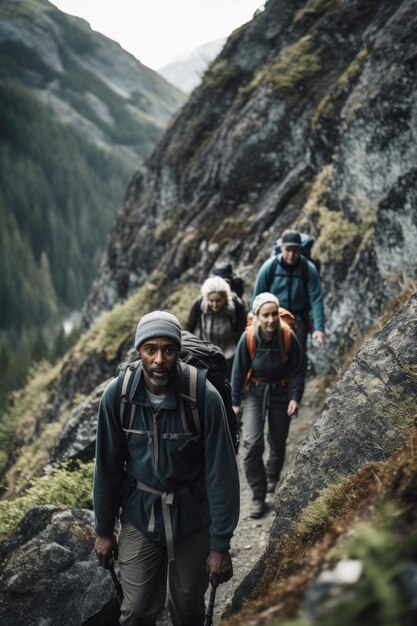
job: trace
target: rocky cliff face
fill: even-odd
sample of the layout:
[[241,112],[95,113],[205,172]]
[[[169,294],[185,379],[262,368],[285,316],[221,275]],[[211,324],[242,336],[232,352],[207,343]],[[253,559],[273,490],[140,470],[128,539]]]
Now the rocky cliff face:
[[316,236],[314,253],[322,260],[328,343],[321,365],[327,369],[337,355],[344,352],[381,311],[383,305],[416,273],[417,231],[415,205],[416,119],[415,52],[414,37],[416,30],[415,1],[392,2],[315,2],[268,0],[264,11],[232,36],[143,169],[130,183],[126,201],[110,238],[102,268],[85,307],[84,324],[91,325],[100,313],[126,298],[157,268],[169,281],[203,279],[217,259],[231,259],[251,286],[260,264],[269,256],[272,244],[285,226],[296,225]]
[[[2,562],[0,604],[1,622],[6,626],[21,624],[57,624],[80,625],[96,615],[108,603],[108,615],[117,615],[117,604],[110,574],[98,566],[94,550],[93,513],[85,510],[67,510],[54,506],[33,508],[22,522],[18,531],[12,539],[0,544],[0,558]],[[96,624],[113,623],[97,620]]]

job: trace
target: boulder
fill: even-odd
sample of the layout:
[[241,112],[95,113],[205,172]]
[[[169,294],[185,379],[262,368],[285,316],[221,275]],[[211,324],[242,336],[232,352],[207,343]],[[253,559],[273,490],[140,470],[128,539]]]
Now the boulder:
[[91,511],[79,509],[66,509],[52,505],[35,507],[27,513],[13,536],[0,543],[0,621],[3,626],[13,626],[28,624],[39,626],[79,626],[89,620],[91,624],[114,626],[118,625],[118,605],[110,573],[99,566],[94,550],[94,515]]

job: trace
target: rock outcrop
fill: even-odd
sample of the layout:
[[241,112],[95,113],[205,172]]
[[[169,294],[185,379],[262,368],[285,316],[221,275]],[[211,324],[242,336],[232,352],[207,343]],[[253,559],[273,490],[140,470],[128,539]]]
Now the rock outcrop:
[[[110,574],[99,566],[94,550],[93,512],[84,510],[65,510],[52,505],[31,509],[22,521],[15,535],[8,540],[0,543],[0,619],[3,626],[14,626],[22,624],[79,626],[104,609],[106,616],[117,615],[118,606],[114,588]],[[100,624],[112,624],[103,618]],[[115,618],[113,624],[118,624]]]

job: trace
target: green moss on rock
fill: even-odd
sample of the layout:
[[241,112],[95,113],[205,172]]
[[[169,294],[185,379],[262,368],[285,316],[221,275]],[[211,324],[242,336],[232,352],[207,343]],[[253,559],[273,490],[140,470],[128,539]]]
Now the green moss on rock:
[[166,242],[172,240],[175,235],[177,234],[181,221],[185,215],[186,209],[183,205],[179,205],[172,210],[169,216],[158,225],[155,230],[154,235],[156,242]]
[[295,44],[282,50],[280,54],[258,72],[250,83],[239,91],[240,100],[246,100],[260,85],[270,85],[274,95],[293,100],[304,96],[321,74],[323,70],[323,61],[322,57],[324,50],[322,46],[317,47],[312,38],[307,36],[298,40]]
[[92,505],[91,497],[93,473],[93,462],[86,464],[77,464],[71,467],[69,463],[53,469],[51,473],[35,480],[31,488],[23,495],[12,501],[0,501],[0,541],[9,535],[27,512],[33,507],[48,504],[55,504],[70,507],[91,509]]
[[311,127],[313,132],[317,131],[319,123],[324,119],[328,120],[335,117],[339,108],[337,103],[343,96],[351,91],[352,84],[357,80],[360,75],[364,63],[368,57],[369,53],[368,47],[358,53],[355,58],[339,77],[328,92],[321,100],[313,114],[311,120]]
[[212,242],[224,245],[231,240],[239,241],[247,232],[250,227],[256,220],[256,215],[254,214],[237,217],[228,217],[223,220],[220,225],[214,233],[211,239]]
[[294,16],[293,21],[294,24],[299,24],[306,19],[317,19],[321,17],[325,12],[333,6],[337,4],[336,0],[308,0],[303,8],[297,11]]
[[202,82],[204,88],[214,91],[219,91],[225,88],[230,81],[239,77],[239,69],[228,60],[224,58],[216,61],[211,65],[208,71],[204,74]]

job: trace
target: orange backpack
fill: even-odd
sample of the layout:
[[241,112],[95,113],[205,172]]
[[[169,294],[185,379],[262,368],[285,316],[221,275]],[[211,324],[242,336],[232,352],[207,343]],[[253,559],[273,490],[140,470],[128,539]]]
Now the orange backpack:
[[[290,311],[282,307],[279,307],[279,314],[283,336],[282,334],[284,351],[287,356],[290,352],[291,344],[291,329],[296,330],[296,324],[294,316]],[[250,358],[253,360],[255,353],[256,346],[255,345],[255,329],[253,324],[254,314],[250,311],[247,316],[247,324],[246,328],[247,338],[247,347]],[[250,378],[256,384],[255,380],[252,376],[252,367],[250,367],[245,378],[245,389],[248,389]],[[282,379],[281,384],[285,385],[289,381],[286,379]]]

